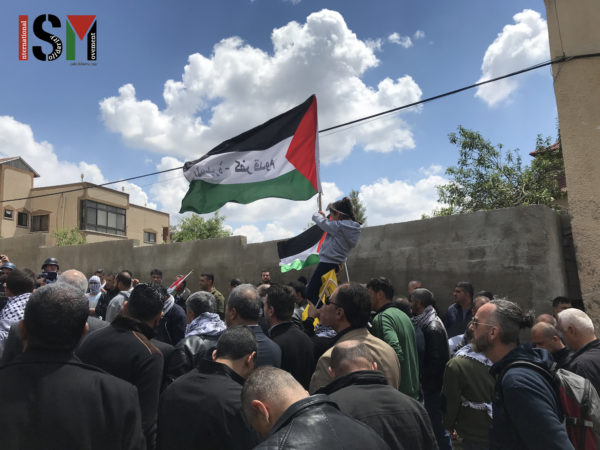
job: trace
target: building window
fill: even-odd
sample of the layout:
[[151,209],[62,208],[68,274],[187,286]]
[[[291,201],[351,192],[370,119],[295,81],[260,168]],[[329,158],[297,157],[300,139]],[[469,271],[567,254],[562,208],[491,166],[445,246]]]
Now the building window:
[[17,217],[18,218],[17,223],[18,226],[27,227],[28,225],[28,214],[24,212],[18,212]]
[[156,233],[152,232],[148,232],[144,231],[144,242],[147,243],[156,243]]
[[4,219],[13,220],[14,216],[14,211],[10,209],[4,209]]
[[49,216],[47,213],[46,215],[42,215],[32,216],[31,226],[31,230],[32,232],[41,231],[48,231],[49,229]]
[[80,229],[125,236],[126,232],[126,214],[125,209],[111,206],[89,200],[81,200],[81,224]]

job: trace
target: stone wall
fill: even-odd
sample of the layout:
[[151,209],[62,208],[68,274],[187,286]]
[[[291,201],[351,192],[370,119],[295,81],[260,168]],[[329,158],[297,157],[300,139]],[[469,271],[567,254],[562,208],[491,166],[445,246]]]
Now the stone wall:
[[[348,262],[348,271],[352,281],[365,282],[376,276],[387,276],[396,287],[397,295],[405,295],[408,280],[417,279],[433,291],[441,309],[445,310],[452,302],[451,294],[456,281],[472,281],[476,290],[485,289],[517,301],[525,307],[535,307],[537,313],[551,311],[550,302],[554,296],[569,294],[569,285],[563,252],[563,236],[559,216],[546,207],[530,206],[363,228],[358,246],[352,252]],[[244,236],[139,247],[136,240],[103,242],[71,247],[39,247],[45,245],[45,234],[35,236],[0,240],[0,250],[9,255],[17,265],[39,271],[42,261],[49,256],[58,257],[61,270],[77,268],[91,275],[99,266],[110,272],[128,268],[143,281],[148,280],[150,270],[155,267],[163,270],[165,282],[171,283],[177,274],[194,271],[188,285],[195,290],[201,272],[214,272],[216,287],[227,295],[229,280],[234,277],[257,284],[262,269],[270,270],[274,281],[289,282],[302,274],[309,278],[313,268],[283,274],[279,273],[276,241],[248,245]]]

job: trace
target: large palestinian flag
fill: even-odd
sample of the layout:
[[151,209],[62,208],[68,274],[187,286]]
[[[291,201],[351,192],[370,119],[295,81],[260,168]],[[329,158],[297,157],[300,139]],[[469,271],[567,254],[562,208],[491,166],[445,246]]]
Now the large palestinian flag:
[[326,234],[316,224],[299,235],[286,241],[281,241],[277,243],[278,253],[280,260],[280,266],[281,272],[286,272],[292,270],[299,270],[310,265],[316,264],[320,261],[318,254]]
[[220,144],[198,160],[184,163],[184,174],[190,183],[189,189],[182,202],[180,212],[191,211],[198,213],[208,213],[216,210],[228,202],[247,204],[262,198],[275,197],[297,200],[307,200],[321,190],[319,171],[317,104],[316,96],[313,95],[302,104],[256,127]]

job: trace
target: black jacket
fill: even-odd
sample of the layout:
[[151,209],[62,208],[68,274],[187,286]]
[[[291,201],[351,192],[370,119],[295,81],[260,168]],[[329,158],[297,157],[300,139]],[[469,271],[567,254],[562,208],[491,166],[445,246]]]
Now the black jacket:
[[498,378],[494,395],[492,427],[490,434],[490,449],[522,449],[567,450],[573,448],[566,432],[561,408],[555,388],[545,376],[534,368],[524,367],[510,367],[501,380],[499,377],[508,365],[515,361],[527,361],[548,369],[552,363],[549,353],[545,350],[519,345],[491,367],[490,373]]
[[[2,358],[0,361],[0,366],[6,364],[11,361],[17,356],[23,352],[23,343],[20,337],[18,326],[18,322],[11,325],[7,339],[5,343],[4,351],[2,354]],[[89,329],[88,333],[89,333],[108,326],[109,323],[93,317],[88,317],[87,321]]]
[[569,363],[567,364],[566,369],[575,373],[589,380],[594,386],[600,395],[600,340],[597,339],[584,346],[574,353]]
[[156,418],[164,364],[161,352],[140,329],[139,322],[123,315],[118,315],[109,326],[89,334],[85,337],[74,353],[84,362],[99,367],[109,373],[129,382],[137,387],[142,416],[142,426],[150,447],[154,441],[156,428]]
[[281,349],[281,368],[286,371],[292,374],[297,381],[307,390],[309,386],[311,377],[316,365],[314,358],[312,340],[296,325],[292,322],[288,322],[278,324],[271,328],[269,332],[272,339],[278,344]]
[[166,450],[204,449],[208,450],[251,449],[258,443],[258,437],[244,419],[241,408],[241,392],[244,379],[226,365],[204,359],[199,361],[198,367],[176,380],[162,395],[160,401],[158,425],[158,448]]
[[155,337],[159,340],[175,346],[184,338],[187,322],[185,311],[178,304],[174,304],[165,315],[161,319],[155,330]]
[[111,300],[120,292],[118,288],[113,290],[110,290],[103,292],[98,301],[95,308],[95,316],[99,318],[105,319],[106,315],[107,308]]
[[255,363],[256,367],[267,365],[275,367],[281,367],[281,349],[275,342],[266,335],[264,333],[260,325],[256,324],[257,325],[247,325],[254,333],[257,341],[257,354]]
[[449,359],[449,352],[448,339],[444,325],[437,317],[421,329],[423,333],[425,342],[425,352],[423,362],[423,369],[420,374],[422,387],[425,394],[441,392],[443,381],[443,376],[446,364]]
[[383,373],[379,371],[359,371],[342,376],[320,390],[319,393],[328,394],[342,412],[364,423],[376,431],[392,449],[437,449],[437,444],[429,417],[423,406],[414,399],[389,386]]
[[186,373],[188,370],[185,363],[185,357],[181,348],[178,348],[153,338],[150,341],[159,349],[163,356],[164,365],[163,368],[163,379],[161,387],[161,392],[165,390],[172,382],[180,376]]
[[339,411],[336,404],[325,395],[317,394],[298,401],[290,406],[276,422],[268,436],[256,449],[293,449],[300,448],[304,449],[353,450],[378,450],[389,449],[389,447],[373,429]]
[[140,449],[144,447],[144,438],[141,426],[141,418],[136,389],[130,384],[91,366],[82,363],[69,352],[54,352],[30,350],[17,356],[10,364],[0,368],[0,397],[2,405],[0,409],[0,446],[4,449],[105,449],[109,450],[124,449]]
[[197,364],[200,359],[213,359],[209,352],[216,347],[219,336],[191,335],[178,342],[180,343],[176,347],[182,351],[184,358],[184,366],[186,373],[198,365]]

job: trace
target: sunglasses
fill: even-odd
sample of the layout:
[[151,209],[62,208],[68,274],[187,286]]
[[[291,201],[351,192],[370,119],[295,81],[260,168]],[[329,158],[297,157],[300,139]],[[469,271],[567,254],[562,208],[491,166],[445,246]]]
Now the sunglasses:
[[496,326],[496,324],[484,323],[480,322],[475,318],[474,317],[471,321],[471,324],[474,329],[476,329],[479,325],[486,326]]
[[326,296],[324,300],[324,304],[326,305],[330,305],[332,304],[339,308],[343,308],[343,306],[334,302],[330,300],[330,296]]

